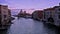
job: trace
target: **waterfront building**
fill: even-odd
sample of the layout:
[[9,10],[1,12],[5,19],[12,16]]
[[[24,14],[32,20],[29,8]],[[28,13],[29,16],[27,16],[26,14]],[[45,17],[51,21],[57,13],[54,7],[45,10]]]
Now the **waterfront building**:
[[55,22],[55,25],[60,26],[60,6],[56,6],[52,8],[55,8],[54,18]]
[[51,18],[49,17],[54,18],[54,8],[46,8],[48,9],[44,9],[44,18],[48,23],[48,18]]
[[23,17],[26,17],[26,11],[23,12]]
[[43,11],[41,10],[35,10],[32,14],[32,18],[38,20],[42,20],[43,18]]
[[[45,20],[47,24],[48,23],[58,26],[60,26],[60,6],[53,6],[55,7],[51,8],[44,9],[44,22]],[[50,18],[51,16],[52,20],[48,18]],[[54,22],[51,22],[52,21]]]
[[11,14],[10,10],[9,10],[7,5],[0,5],[0,24],[1,28],[0,29],[4,28],[6,25],[10,25],[8,23],[11,16]]
[[18,17],[23,17],[24,16],[23,12],[24,13],[22,9],[21,9],[19,13],[18,12]]
[[26,17],[26,11],[23,11],[22,8],[18,14],[19,17]]
[[9,22],[11,22],[11,11],[12,10],[8,9],[8,13],[9,17],[8,20],[9,18]]

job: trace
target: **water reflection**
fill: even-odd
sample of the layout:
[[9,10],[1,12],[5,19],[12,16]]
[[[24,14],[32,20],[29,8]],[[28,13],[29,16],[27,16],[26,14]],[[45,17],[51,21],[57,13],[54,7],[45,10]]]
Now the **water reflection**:
[[60,34],[60,28],[57,27],[53,25],[49,24],[44,24],[44,31],[48,33],[49,34]]
[[0,34],[8,34],[7,30],[0,30]]
[[13,21],[11,22],[15,23],[11,25],[10,29],[9,29],[6,31],[0,31],[0,33],[5,34],[60,34],[60,30],[56,27],[54,27],[48,24],[43,24],[42,22],[31,19],[27,19],[23,18],[17,19],[17,18]]

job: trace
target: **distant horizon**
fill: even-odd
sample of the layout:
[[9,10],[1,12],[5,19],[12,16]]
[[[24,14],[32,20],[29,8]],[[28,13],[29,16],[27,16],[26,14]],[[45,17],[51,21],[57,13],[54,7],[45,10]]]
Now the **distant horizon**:
[[[29,9],[27,11],[27,13],[32,13],[34,11],[28,11],[30,9],[38,10],[42,10],[48,8],[56,6],[59,6],[60,0],[0,0],[0,4],[4,5],[2,4],[7,5],[8,5],[8,8],[11,9]],[[15,10],[15,12],[16,12],[16,11]]]

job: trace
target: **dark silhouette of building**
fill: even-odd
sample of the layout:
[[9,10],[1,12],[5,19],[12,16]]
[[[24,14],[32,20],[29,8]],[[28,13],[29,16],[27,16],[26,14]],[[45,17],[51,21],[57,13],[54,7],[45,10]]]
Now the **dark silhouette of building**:
[[32,14],[32,18],[38,20],[44,19],[43,18],[43,11],[41,10],[35,10]]

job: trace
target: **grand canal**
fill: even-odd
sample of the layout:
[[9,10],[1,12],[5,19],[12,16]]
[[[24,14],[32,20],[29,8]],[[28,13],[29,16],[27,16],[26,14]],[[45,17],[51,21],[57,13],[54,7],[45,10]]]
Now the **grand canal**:
[[4,30],[0,31],[0,34],[59,34],[60,32],[58,28],[50,26],[46,24],[43,24],[43,22],[34,20],[33,19],[21,18],[20,19],[14,18],[16,19],[12,21],[13,23],[8,30],[2,31]]

